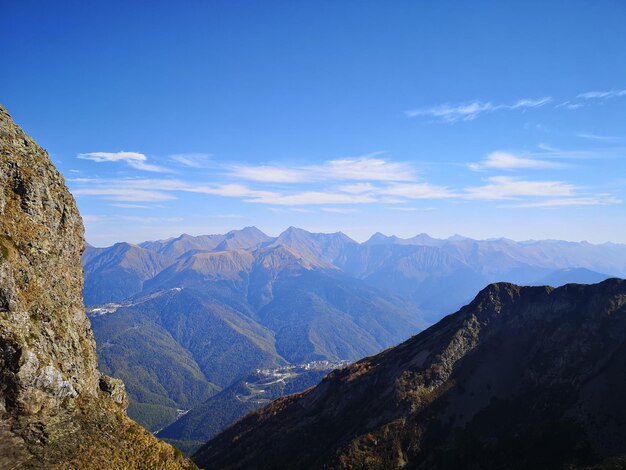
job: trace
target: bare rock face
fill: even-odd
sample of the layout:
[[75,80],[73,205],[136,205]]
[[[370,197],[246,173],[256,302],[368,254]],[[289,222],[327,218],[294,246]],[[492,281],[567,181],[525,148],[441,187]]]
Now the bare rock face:
[[98,373],[95,343],[82,301],[83,274],[80,259],[84,247],[82,219],[62,177],[43,150],[14,123],[5,109],[0,106],[0,468],[185,468],[192,464],[170,446],[159,441],[126,417],[127,400],[122,382]]

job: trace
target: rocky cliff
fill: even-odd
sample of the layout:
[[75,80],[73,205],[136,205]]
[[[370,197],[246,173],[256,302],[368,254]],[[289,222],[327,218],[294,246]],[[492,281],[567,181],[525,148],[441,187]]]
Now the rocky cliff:
[[186,468],[192,465],[172,447],[159,441],[125,416],[126,398],[123,383],[98,373],[94,338],[82,302],[83,277],[80,256],[84,247],[82,219],[62,177],[42,149],[13,122],[4,108],[0,108],[0,468],[173,468]]
[[504,283],[488,286],[467,306],[399,346],[328,375],[317,387],[298,395],[282,398],[243,419],[202,447],[194,457],[199,464],[211,464],[215,468],[310,468],[375,469],[407,468],[426,469],[519,469],[626,468],[626,407],[622,406],[626,391],[626,281],[613,279],[594,285],[569,285],[556,289],[548,287],[521,287]]

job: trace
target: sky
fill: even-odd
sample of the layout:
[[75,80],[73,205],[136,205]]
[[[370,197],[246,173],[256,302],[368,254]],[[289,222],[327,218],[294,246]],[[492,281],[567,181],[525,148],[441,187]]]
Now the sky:
[[226,231],[253,225],[273,236],[292,225],[316,232],[343,232],[361,242],[375,232],[407,237],[424,232],[444,238],[457,233],[474,238],[549,239],[626,243],[626,3],[622,1],[324,1],[65,1],[0,0],[0,100],[18,124],[48,151],[75,197],[85,222],[87,241],[97,246]]

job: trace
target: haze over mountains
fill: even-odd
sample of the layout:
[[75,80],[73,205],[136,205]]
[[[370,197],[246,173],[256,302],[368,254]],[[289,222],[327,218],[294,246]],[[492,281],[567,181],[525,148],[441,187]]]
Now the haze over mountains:
[[[270,237],[253,226],[221,235],[192,236],[184,234],[176,238],[146,242],[136,245],[122,242],[107,248],[87,247],[83,257],[86,279],[84,295],[86,304],[93,305],[126,299],[142,292],[191,283],[194,277],[200,281],[235,281],[244,273],[251,273],[258,264],[281,272],[298,266],[308,271],[336,271],[386,290],[409,300],[429,318],[435,320],[464,304],[481,288],[490,282],[507,281],[523,284],[536,284],[548,279],[558,282],[559,271],[566,270],[571,281],[602,278],[626,275],[626,245],[607,243],[599,245],[553,240],[516,242],[508,239],[475,240],[457,235],[444,240],[422,234],[406,239],[376,233],[364,243],[358,243],[340,232],[332,234],[315,234],[291,226],[277,237]],[[582,274],[581,268],[598,274]],[[446,299],[441,299],[440,291],[447,292]]]
[[[209,422],[216,408],[208,405],[216,394],[236,383],[256,369],[275,368],[312,361],[354,361],[402,341],[469,301],[482,287],[495,281],[557,286],[571,282],[597,282],[609,277],[626,275],[626,245],[611,244],[598,245],[557,241],[474,240],[458,236],[443,241],[421,234],[407,240],[378,233],[362,244],[341,233],[316,234],[292,227],[272,238],[252,226],[222,235],[189,236],[133,244],[119,243],[107,248],[87,247],[83,257],[85,276],[84,294],[97,342],[101,371],[124,379],[131,398],[129,414],[153,432],[169,425],[186,409],[196,422]],[[214,433],[181,425],[170,427],[167,438],[198,442]]]

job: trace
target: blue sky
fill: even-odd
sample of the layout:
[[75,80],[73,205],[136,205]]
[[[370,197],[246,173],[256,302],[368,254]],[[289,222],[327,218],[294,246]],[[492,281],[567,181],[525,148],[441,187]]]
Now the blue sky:
[[292,225],[315,231],[342,231],[360,241],[377,231],[409,237],[423,231],[442,238],[457,233],[477,238],[498,237],[626,242],[626,4],[622,1],[387,2],[359,1],[263,2],[221,1],[45,2],[0,0],[0,99],[18,123],[49,152],[79,202],[91,244],[106,245],[121,240],[133,242],[186,234],[220,233],[252,224],[273,235]]

